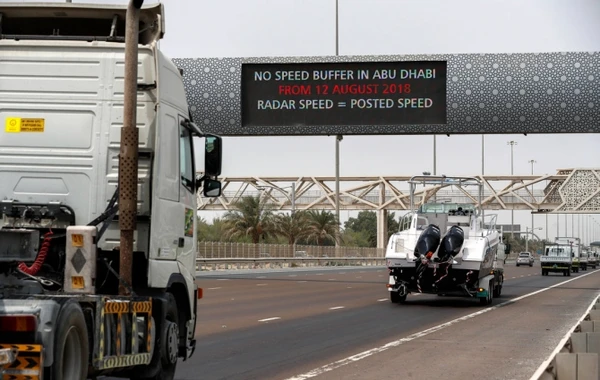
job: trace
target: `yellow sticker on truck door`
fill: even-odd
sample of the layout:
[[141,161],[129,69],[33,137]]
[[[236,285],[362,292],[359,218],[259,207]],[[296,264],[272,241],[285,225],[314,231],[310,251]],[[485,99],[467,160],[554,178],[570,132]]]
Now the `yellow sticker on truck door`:
[[10,133],[33,132],[44,132],[45,123],[45,119],[41,118],[25,118],[7,117],[5,124],[5,132]]

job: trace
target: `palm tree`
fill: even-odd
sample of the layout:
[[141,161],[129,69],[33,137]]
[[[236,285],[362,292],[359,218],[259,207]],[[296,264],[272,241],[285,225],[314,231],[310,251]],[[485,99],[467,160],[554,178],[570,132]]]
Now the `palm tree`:
[[329,211],[322,210],[318,211],[314,210],[310,210],[307,214],[309,221],[308,229],[306,238],[308,242],[316,242],[317,245],[322,245],[326,242],[336,242],[336,235],[339,224],[334,214]]
[[238,238],[242,236],[249,236],[254,244],[259,243],[261,237],[275,234],[274,226],[272,222],[272,213],[271,208],[260,196],[252,196],[244,197],[234,204],[235,209],[227,212],[223,217],[224,223],[224,229],[225,235],[229,238]]
[[307,235],[309,219],[307,217],[305,212],[299,211],[290,214],[282,214],[276,215],[274,220],[276,233],[287,239],[289,244],[292,245]]

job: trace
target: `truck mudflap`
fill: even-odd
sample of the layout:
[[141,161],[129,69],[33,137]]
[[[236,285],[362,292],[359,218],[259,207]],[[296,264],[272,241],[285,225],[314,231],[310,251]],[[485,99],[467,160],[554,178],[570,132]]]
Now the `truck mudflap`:
[[[96,323],[99,327],[94,345],[94,357],[93,364],[96,369],[100,370],[149,364],[153,356],[155,328],[152,316],[152,300],[141,300],[137,301],[117,299],[106,299],[97,303]],[[116,327],[111,329],[110,325]]]
[[43,352],[42,345],[30,344],[32,345],[22,344],[0,344],[0,380],[38,380],[43,378]]

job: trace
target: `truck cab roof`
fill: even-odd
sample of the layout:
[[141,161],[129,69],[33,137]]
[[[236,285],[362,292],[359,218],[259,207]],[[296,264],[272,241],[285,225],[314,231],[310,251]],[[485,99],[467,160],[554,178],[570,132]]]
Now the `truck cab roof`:
[[[27,39],[75,40],[124,42],[125,30],[125,22],[127,6],[108,4],[56,3],[36,3],[3,3],[0,12],[0,39],[14,39],[18,40]],[[163,38],[165,32],[164,13],[164,6],[160,2],[143,6],[140,11],[139,33],[139,43],[143,45],[149,45]]]

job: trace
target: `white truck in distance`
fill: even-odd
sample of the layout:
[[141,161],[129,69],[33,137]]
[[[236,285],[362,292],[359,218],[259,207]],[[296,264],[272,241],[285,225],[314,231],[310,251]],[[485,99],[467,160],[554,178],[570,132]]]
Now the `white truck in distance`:
[[[138,379],[173,380],[178,358],[189,359],[195,350],[196,305],[203,292],[195,285],[197,191],[202,187],[204,196],[220,196],[221,137],[204,134],[191,120],[180,70],[157,47],[166,30],[162,3],[142,7],[143,1],[132,0],[129,7],[70,3],[3,3],[0,7],[0,123],[0,260],[0,379],[80,380],[105,375]],[[196,177],[193,136],[204,138],[205,175]],[[133,240],[123,233],[127,207],[132,207]],[[130,282],[125,280],[124,252],[132,243]],[[133,191],[117,186],[127,178],[137,192],[137,203]],[[120,137],[127,129],[135,132],[127,142]],[[128,144],[139,149],[122,150]],[[131,199],[128,205],[118,199]]]
[[579,270],[579,260],[575,261],[576,256],[575,252],[576,242],[579,238],[556,238],[556,242],[553,244],[544,244],[542,256],[540,256],[540,260],[543,276],[548,275],[548,273],[554,272],[563,273],[564,276],[570,276],[572,272]]

